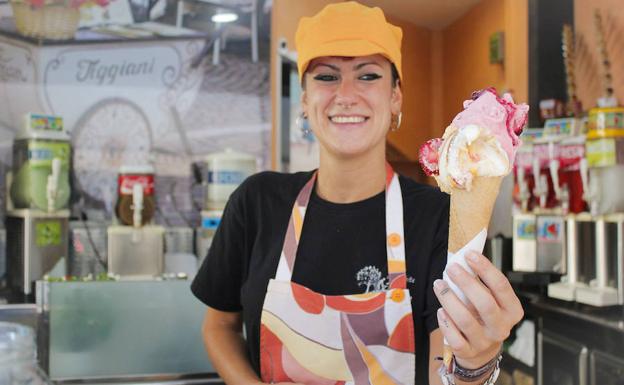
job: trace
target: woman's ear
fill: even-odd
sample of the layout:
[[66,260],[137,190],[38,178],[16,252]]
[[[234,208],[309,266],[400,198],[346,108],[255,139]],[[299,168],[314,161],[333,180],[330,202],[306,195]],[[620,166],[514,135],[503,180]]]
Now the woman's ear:
[[397,115],[401,112],[402,102],[402,93],[400,85],[398,85],[392,88],[391,103],[391,111],[393,115]]
[[307,94],[305,90],[301,92],[300,101],[301,108],[304,115],[308,116],[307,111],[308,106],[307,101]]

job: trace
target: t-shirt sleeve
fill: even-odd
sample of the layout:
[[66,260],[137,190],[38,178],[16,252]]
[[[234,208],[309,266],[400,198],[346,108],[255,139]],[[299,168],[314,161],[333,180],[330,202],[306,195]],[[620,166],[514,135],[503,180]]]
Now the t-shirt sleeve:
[[243,277],[246,244],[245,239],[244,212],[242,186],[240,186],[231,196],[225,208],[218,228],[213,239],[207,255],[191,285],[191,291],[198,299],[208,306],[218,310],[236,312],[242,310],[240,294]]
[[448,195],[444,194],[440,207],[438,218],[438,225],[435,233],[434,246],[432,250],[428,283],[426,290],[425,319],[425,324],[428,334],[438,328],[437,311],[441,306],[433,290],[433,284],[436,279],[441,279],[446,265],[448,244],[449,210],[450,200]]

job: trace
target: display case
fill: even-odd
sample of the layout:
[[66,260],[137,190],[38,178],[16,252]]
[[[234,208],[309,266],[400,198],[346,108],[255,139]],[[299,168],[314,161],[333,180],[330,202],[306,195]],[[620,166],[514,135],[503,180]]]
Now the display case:
[[588,348],[585,346],[562,336],[541,330],[538,334],[538,385],[548,385],[552,384],[565,385],[587,385],[588,363]]
[[624,359],[620,359],[604,353],[600,351],[592,351],[590,355],[590,385],[624,385]]
[[41,282],[37,282],[37,306],[41,316],[39,331],[41,365],[46,369],[51,379],[56,382],[80,380],[84,382],[101,381],[105,379],[151,379],[158,377],[203,376],[205,382],[220,382],[206,354],[201,333],[201,326],[206,307],[191,294],[189,280],[150,280],[143,281]]

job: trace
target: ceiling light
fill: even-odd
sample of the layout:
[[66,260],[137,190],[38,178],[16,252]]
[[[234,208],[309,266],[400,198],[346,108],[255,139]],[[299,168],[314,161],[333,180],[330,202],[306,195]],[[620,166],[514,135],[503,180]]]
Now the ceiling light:
[[211,20],[216,23],[226,23],[235,21],[238,19],[238,15],[235,13],[228,12],[226,13],[218,13],[212,16]]

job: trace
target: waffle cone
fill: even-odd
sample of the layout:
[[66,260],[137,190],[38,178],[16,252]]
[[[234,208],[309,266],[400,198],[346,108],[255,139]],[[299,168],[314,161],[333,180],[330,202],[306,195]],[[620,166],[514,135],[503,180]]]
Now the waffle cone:
[[[448,251],[451,253],[456,253],[477,235],[484,228],[488,227],[491,216],[501,183],[504,176],[498,177],[478,177],[473,180],[472,187],[470,191],[463,189],[452,189],[451,193],[449,223]],[[444,365],[448,368],[453,356],[452,349],[445,342],[443,353]]]
[[472,187],[470,191],[462,189],[453,189],[451,193],[450,202],[448,252],[455,253],[458,251],[476,236],[483,228],[487,228],[490,221],[491,216],[503,176],[498,177],[478,177],[473,180]]

